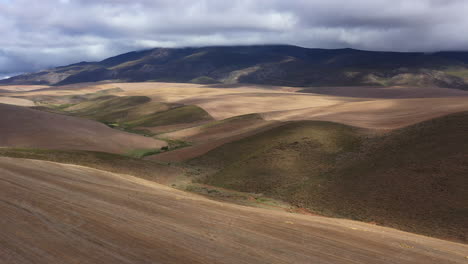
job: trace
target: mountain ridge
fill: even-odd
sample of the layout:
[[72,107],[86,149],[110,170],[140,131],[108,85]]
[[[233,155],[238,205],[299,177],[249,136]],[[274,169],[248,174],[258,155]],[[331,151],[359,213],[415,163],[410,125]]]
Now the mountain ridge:
[[382,52],[351,49],[314,49],[288,45],[253,45],[251,46],[222,46],[171,48],[158,48],[128,52],[96,62],[81,62],[32,73],[24,74],[0,81],[0,84],[9,85],[31,84],[62,85],[85,82],[114,81],[136,82],[153,81],[180,82],[209,84],[220,83],[226,84],[245,83],[295,86],[299,87],[316,86],[385,86],[402,85],[424,87],[444,87],[468,90],[468,52],[438,52],[434,53],[410,52]]

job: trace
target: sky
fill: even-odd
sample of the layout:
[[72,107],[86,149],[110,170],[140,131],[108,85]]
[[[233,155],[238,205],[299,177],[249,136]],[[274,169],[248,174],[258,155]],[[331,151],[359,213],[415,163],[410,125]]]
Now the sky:
[[222,0],[0,0],[0,78],[22,72],[29,72],[51,67],[83,61],[96,61],[125,52],[156,47],[175,47],[221,45],[274,44],[287,44],[315,48],[352,48],[370,50],[430,52],[444,50],[468,50],[468,0],[232,0],[228,1]]

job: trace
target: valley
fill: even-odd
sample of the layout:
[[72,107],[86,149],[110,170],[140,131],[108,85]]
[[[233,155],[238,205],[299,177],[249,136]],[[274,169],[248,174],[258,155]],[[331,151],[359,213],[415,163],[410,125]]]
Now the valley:
[[[351,219],[464,243],[468,236],[466,209],[467,171],[465,138],[467,130],[468,92],[444,88],[376,88],[310,88],[306,91],[292,87],[247,85],[227,86],[173,83],[90,83],[86,84],[48,87],[3,86],[0,96],[11,99],[2,104],[2,128],[2,147],[0,156],[50,161],[84,166],[137,177],[185,191],[194,192],[215,200],[277,211]],[[347,94],[346,89],[351,89],[354,96]]]

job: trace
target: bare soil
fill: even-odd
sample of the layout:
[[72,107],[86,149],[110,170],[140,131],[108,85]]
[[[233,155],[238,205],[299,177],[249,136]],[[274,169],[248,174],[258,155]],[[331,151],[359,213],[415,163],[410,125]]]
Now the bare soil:
[[158,149],[167,145],[164,141],[154,139],[109,128],[103,124],[90,120],[34,110],[22,107],[10,105],[0,104],[0,146],[7,147],[17,147],[76,150],[88,150],[115,153],[123,153],[135,149]]
[[393,263],[435,263],[466,263],[468,246],[421,236],[368,224],[345,220],[293,214],[221,203],[172,189],[155,183],[125,175],[119,175],[78,166],[20,159],[0,158],[0,203],[2,231],[0,235],[0,263],[16,264],[31,263],[39,264],[44,263],[212,263],[368,263],[376,264]]

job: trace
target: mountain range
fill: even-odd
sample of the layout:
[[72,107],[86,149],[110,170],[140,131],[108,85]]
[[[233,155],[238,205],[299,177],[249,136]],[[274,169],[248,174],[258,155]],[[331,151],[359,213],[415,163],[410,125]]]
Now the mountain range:
[[83,62],[25,74],[1,80],[0,84],[13,85],[62,85],[86,82],[110,81],[135,82],[155,81],[209,84],[228,84],[247,83],[269,85],[282,85],[303,87],[310,86],[405,86],[454,88],[468,90],[468,52],[411,53],[366,51],[350,49],[313,49],[287,45],[259,45],[257,46],[230,46],[187,48],[160,48],[126,53],[97,62]]

